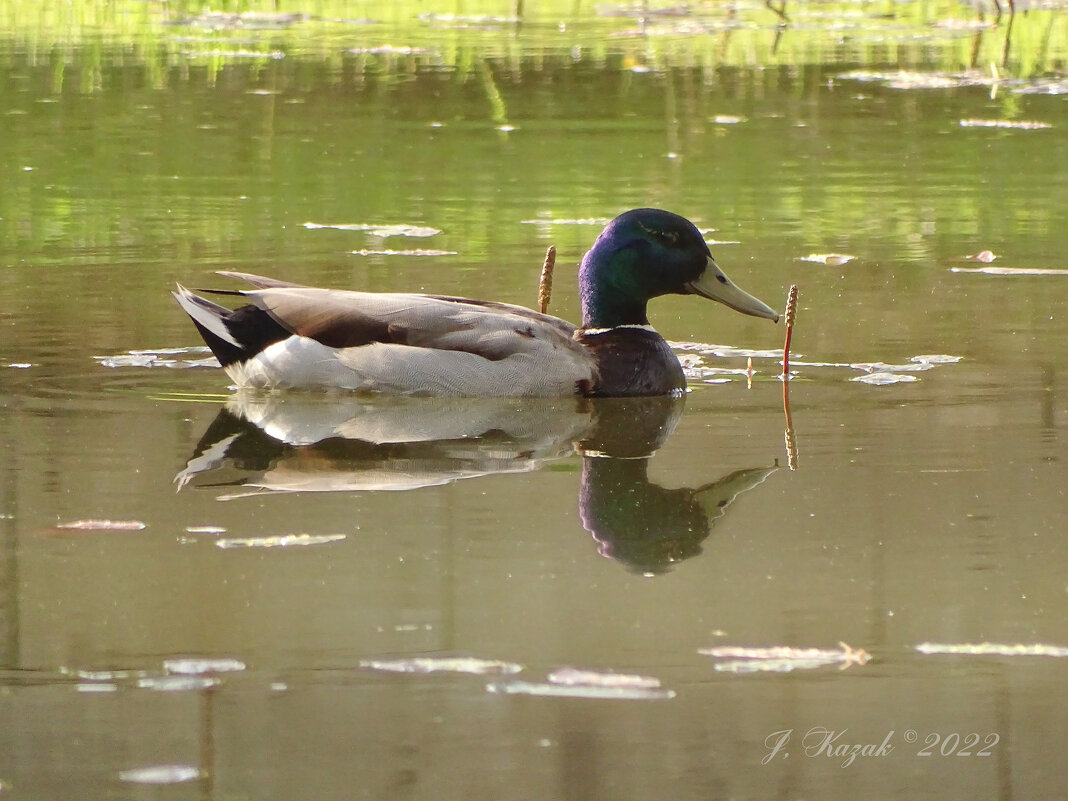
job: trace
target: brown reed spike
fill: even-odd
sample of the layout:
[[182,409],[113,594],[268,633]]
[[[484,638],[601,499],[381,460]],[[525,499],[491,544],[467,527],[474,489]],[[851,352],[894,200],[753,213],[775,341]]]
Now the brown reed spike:
[[552,285],[552,279],[556,256],[556,250],[555,246],[550,246],[547,251],[540,277],[538,299],[541,313],[546,313],[550,301]]
[[783,367],[782,379],[783,401],[785,420],[785,443],[787,454],[788,466],[790,470],[796,470],[798,463],[797,448],[789,402],[789,358],[793,327],[796,316],[798,289],[797,285],[790,285],[785,315],[786,331],[782,363]]
[[786,332],[783,356],[783,370],[782,374],[783,380],[789,380],[789,358],[793,327],[796,315],[798,293],[798,289],[797,285],[791,285],[789,290],[785,316]]

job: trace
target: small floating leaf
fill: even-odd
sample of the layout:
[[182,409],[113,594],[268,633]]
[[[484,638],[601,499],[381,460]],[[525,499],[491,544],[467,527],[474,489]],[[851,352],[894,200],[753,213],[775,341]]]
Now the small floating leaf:
[[911,375],[887,372],[875,372],[868,374],[851,378],[850,381],[864,383],[874,385],[886,385],[907,382],[914,382],[920,380],[915,376]]
[[927,354],[910,357],[910,361],[935,365],[936,364],[947,364],[960,362],[963,357],[944,354]]
[[886,364],[881,362],[869,363],[856,363],[849,365],[851,368],[863,370],[869,373],[884,372],[898,373],[903,372],[921,372],[933,369],[934,365],[932,362],[918,360],[914,358],[907,364]]
[[143,367],[152,366],[157,360],[157,356],[150,354],[131,354],[133,353],[107,357],[103,356],[93,356],[103,367],[113,368],[122,367]]
[[964,257],[970,261],[976,261],[984,263],[989,263],[994,261],[997,257],[991,250],[984,250],[975,254]]

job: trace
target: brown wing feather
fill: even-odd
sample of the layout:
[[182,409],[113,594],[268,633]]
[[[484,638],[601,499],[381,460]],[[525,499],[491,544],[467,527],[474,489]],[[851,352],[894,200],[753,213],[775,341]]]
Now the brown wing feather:
[[576,346],[572,338],[575,328],[567,322],[517,306],[439,296],[357,292],[299,287],[265,289],[244,293],[253,303],[290,331],[334,348],[347,348],[376,343],[396,344],[436,349],[466,351],[493,360],[501,359],[524,348],[532,340],[570,349]]
[[305,286],[303,285],[278,279],[271,278],[248,273],[233,271],[217,271],[215,274],[244,281],[259,289],[288,287],[289,288]]

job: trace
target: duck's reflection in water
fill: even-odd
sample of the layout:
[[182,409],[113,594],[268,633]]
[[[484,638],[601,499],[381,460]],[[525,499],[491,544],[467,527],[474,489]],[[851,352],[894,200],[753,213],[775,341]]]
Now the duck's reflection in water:
[[283,394],[241,392],[234,396],[205,432],[188,464],[174,479],[182,486],[235,488],[219,496],[222,501],[269,492],[315,492],[409,490],[495,473],[528,472],[578,452],[583,460],[578,510],[583,525],[599,543],[599,552],[638,572],[653,575],[701,552],[701,543],[737,495],[760,484],[777,466],[741,469],[694,489],[667,489],[651,482],[647,473],[649,457],[668,440],[681,414],[685,400],[666,397],[592,400],[530,399],[459,399]]

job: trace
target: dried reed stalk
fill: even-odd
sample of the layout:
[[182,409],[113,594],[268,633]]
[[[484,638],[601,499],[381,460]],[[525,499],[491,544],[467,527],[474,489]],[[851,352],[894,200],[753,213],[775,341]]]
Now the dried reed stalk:
[[783,387],[783,400],[785,420],[785,431],[784,436],[787,455],[788,466],[790,470],[796,470],[798,462],[797,448],[789,402],[789,358],[793,327],[796,315],[798,288],[795,284],[790,286],[785,315],[786,333],[783,356],[783,371],[782,375]]
[[547,251],[541,273],[539,285],[538,301],[541,313],[546,313],[550,301],[552,285],[552,279],[556,256],[556,250],[555,246],[550,246]]
[[789,290],[785,316],[786,332],[783,356],[783,380],[789,380],[789,358],[793,327],[796,315],[798,291],[797,285],[791,285]]

